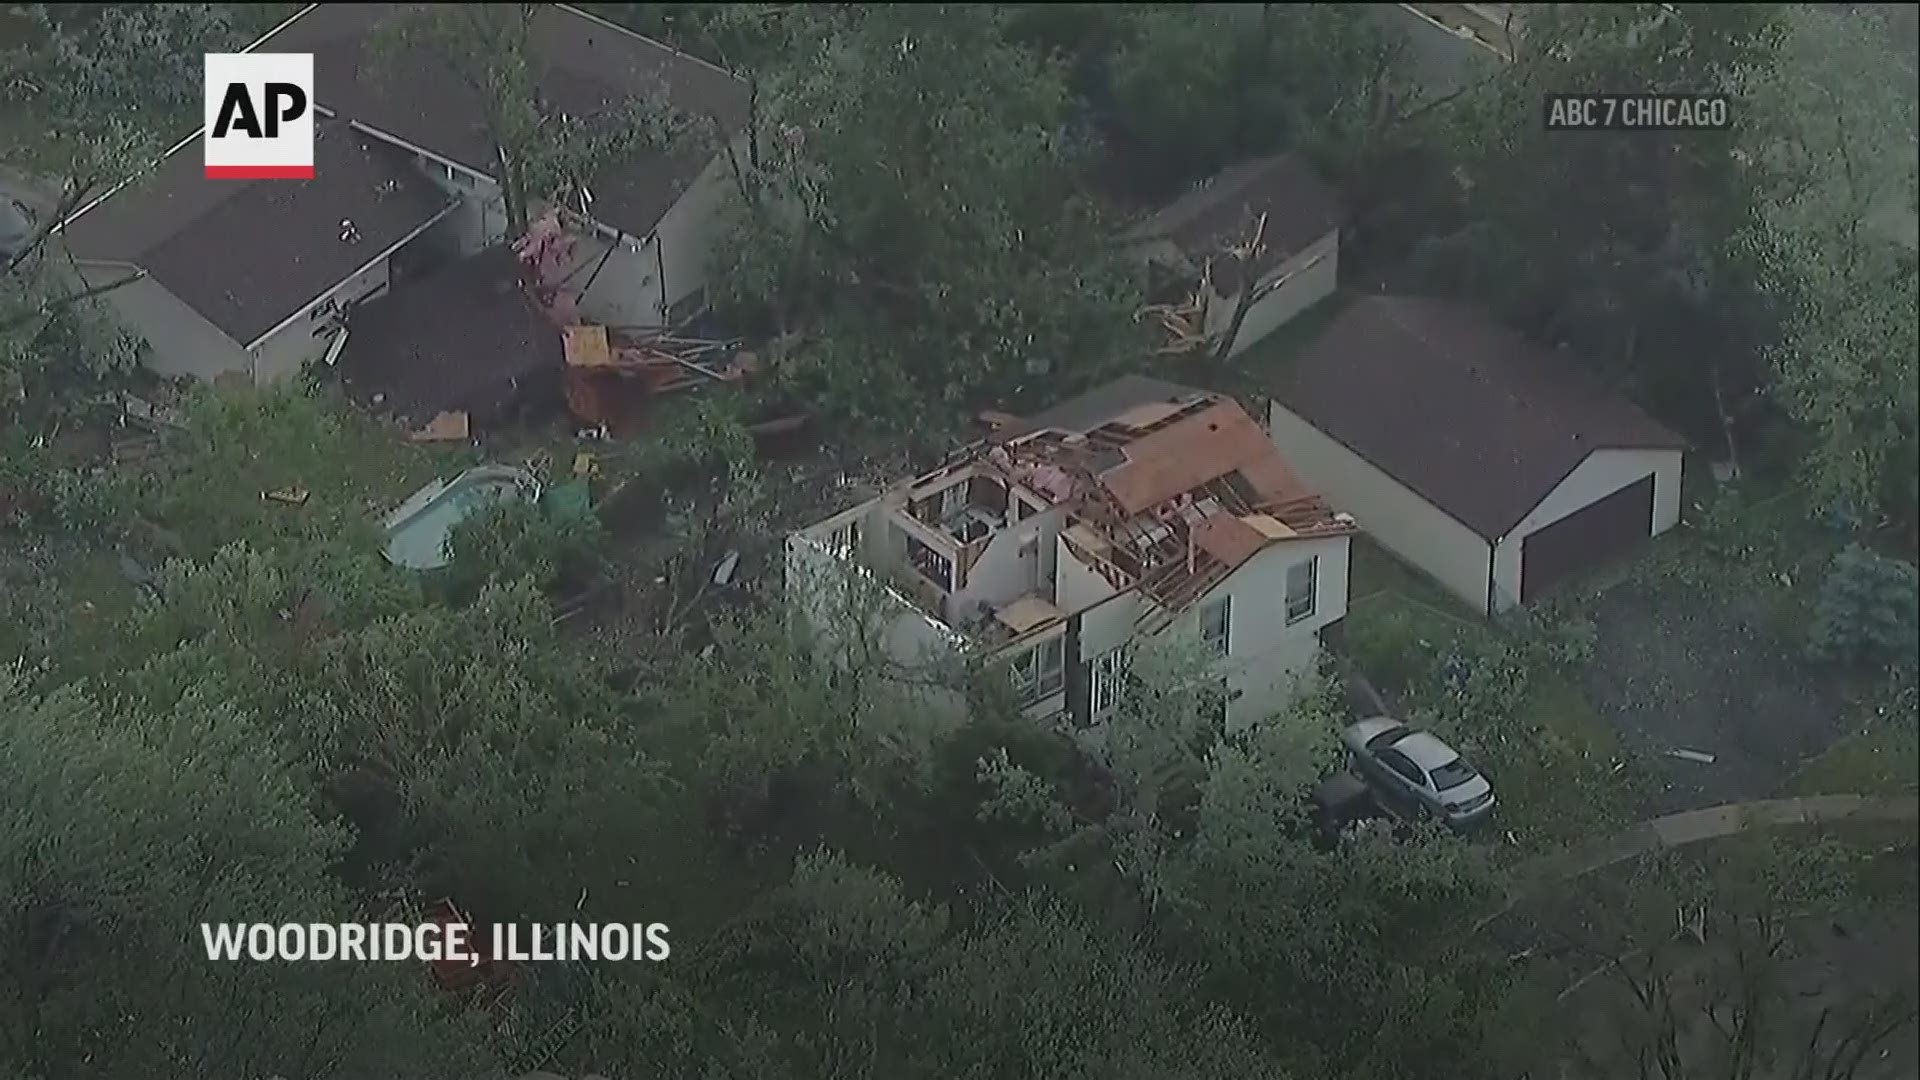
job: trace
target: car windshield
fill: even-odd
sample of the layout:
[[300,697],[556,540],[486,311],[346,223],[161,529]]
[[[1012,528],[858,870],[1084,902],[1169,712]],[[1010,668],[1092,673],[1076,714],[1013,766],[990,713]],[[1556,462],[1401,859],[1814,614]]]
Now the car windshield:
[[1457,758],[1431,770],[1431,775],[1437,790],[1446,791],[1457,787],[1475,778],[1477,774],[1463,759]]

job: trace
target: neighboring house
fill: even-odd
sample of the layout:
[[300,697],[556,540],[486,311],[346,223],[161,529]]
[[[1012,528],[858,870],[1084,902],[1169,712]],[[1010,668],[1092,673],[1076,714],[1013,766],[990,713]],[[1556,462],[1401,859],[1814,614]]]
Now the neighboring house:
[[790,536],[786,550],[790,594],[822,623],[821,586],[856,576],[884,585],[891,598],[884,647],[902,664],[969,649],[1010,671],[1029,715],[1084,727],[1100,724],[1117,702],[1131,641],[1184,629],[1220,655],[1230,726],[1260,721],[1282,708],[1318,662],[1321,632],[1345,617],[1351,520],[1300,483],[1255,421],[1232,398],[1131,376],[1002,429],[941,467]]
[[1555,585],[1630,550],[1678,522],[1684,441],[1622,398],[1600,388],[1563,355],[1530,343],[1475,309],[1437,300],[1379,296],[1354,301],[1301,356],[1275,377],[1269,422],[1272,439],[1305,479],[1355,515],[1368,535],[1430,575],[1476,610],[1491,614],[1534,599]]
[[[1230,167],[1184,195],[1130,231],[1123,239],[1169,281],[1199,337],[1215,347],[1230,331],[1235,334],[1227,355],[1237,354],[1334,291],[1337,284],[1339,233],[1345,214],[1336,193],[1299,156],[1286,153]],[[1248,303],[1237,331],[1232,320],[1244,297]]]
[[[242,369],[264,384],[285,377],[337,350],[345,310],[379,293],[400,270],[485,251],[506,238],[507,222],[479,96],[435,56],[419,51],[382,63],[373,58],[373,32],[399,6],[327,4],[304,9],[247,50],[314,53],[318,145],[312,181],[213,182],[202,177],[199,133],[179,143],[155,168],[82,209],[60,227],[64,242],[93,286],[144,270],[140,282],[108,292],[104,300],[152,347],[151,364],[164,374],[207,377]],[[726,156],[692,150],[631,161],[594,180],[569,218],[585,236],[575,249],[578,272],[569,283],[586,318],[617,325],[660,325],[701,294],[717,208],[730,181]],[[578,117],[602,113],[635,98],[654,97],[729,138],[747,122],[746,84],[722,70],[571,7],[546,4],[536,15],[531,34],[536,86],[547,108]]]
[[209,378],[239,372],[262,384],[279,380],[326,356],[341,336],[346,311],[384,292],[424,235],[453,217],[456,202],[409,167],[403,154],[334,120],[316,123],[316,179],[309,181],[207,181],[198,147],[173,154],[133,185],[71,219],[61,228],[63,243],[87,285],[100,288],[134,276],[101,296],[123,325],[149,343],[148,365],[165,376]]

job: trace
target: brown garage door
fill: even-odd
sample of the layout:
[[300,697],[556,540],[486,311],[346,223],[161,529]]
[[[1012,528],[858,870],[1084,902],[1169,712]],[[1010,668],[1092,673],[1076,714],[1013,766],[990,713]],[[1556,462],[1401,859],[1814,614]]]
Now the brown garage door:
[[1530,601],[1562,581],[1628,551],[1651,536],[1655,477],[1651,475],[1525,537],[1522,542],[1521,601]]

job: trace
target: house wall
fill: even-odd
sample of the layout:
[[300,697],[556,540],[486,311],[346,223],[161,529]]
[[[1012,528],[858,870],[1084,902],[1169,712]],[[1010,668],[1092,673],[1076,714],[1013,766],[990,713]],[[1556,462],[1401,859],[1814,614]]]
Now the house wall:
[[507,221],[503,197],[494,182],[423,156],[415,155],[415,167],[439,188],[459,200],[456,209],[429,232],[430,240],[451,254],[462,257],[476,254],[505,238]]
[[654,326],[665,321],[664,310],[695,292],[705,284],[709,257],[721,223],[721,210],[733,183],[723,154],[715,158],[647,236],[612,240],[600,235],[583,241],[576,252],[580,263],[597,263],[610,246],[615,251],[596,275],[591,265],[575,280],[583,286],[592,276],[592,285],[580,299],[581,310],[587,317],[613,325]]
[[1592,452],[1497,545],[1494,555],[1496,610],[1503,610],[1519,603],[1522,568],[1522,547],[1526,537],[1650,475],[1654,476],[1652,535],[1663,533],[1679,521],[1683,454],[1672,449],[1600,449]]
[[[148,343],[145,365],[162,376],[210,380],[226,372],[248,372],[250,361],[244,348],[150,277],[114,289],[99,297],[121,327]],[[89,287],[101,286],[125,277],[131,268],[117,265],[81,265],[79,274]]]
[[[965,587],[951,594],[949,612],[963,623],[979,603],[998,607],[1030,592],[1052,599],[1052,591],[1047,587],[1054,561],[1054,548],[1065,517],[1064,507],[1051,507],[1040,514],[1031,516],[994,534],[969,570]],[[1022,552],[1023,541],[1034,540],[1029,551]]]
[[[1320,654],[1320,630],[1346,616],[1350,542],[1349,536],[1275,543],[1254,556],[1206,594],[1173,625],[1185,633],[1199,634],[1200,609],[1224,594],[1232,597],[1229,610],[1229,650],[1225,666],[1230,691],[1234,696],[1227,709],[1230,730],[1265,721],[1286,708],[1295,695],[1301,677],[1314,674]],[[1314,614],[1290,626],[1286,621],[1286,576],[1290,567],[1318,558]]]
[[[1263,339],[1277,328],[1333,293],[1338,281],[1338,233],[1336,229],[1272,270],[1261,279],[1261,288],[1284,279],[1284,283],[1253,303],[1229,352],[1230,357]],[[1208,336],[1216,337],[1226,334],[1238,296],[1224,299],[1209,307]]]
[[1269,409],[1269,434],[1296,473],[1310,486],[1322,492],[1337,509],[1353,515],[1366,534],[1405,561],[1423,570],[1476,611],[1486,612],[1490,546],[1486,540],[1378,468],[1276,402]]
[[1065,540],[1056,535],[1053,542],[1055,548],[1054,569],[1054,604],[1063,611],[1070,613],[1082,611],[1106,599],[1118,591],[1107,579],[1094,569],[1082,563],[1067,546]]
[[389,286],[389,260],[381,259],[343,282],[324,297],[318,305],[277,330],[250,351],[255,382],[259,385],[271,385],[298,374],[306,364],[323,359],[341,328],[340,313],[355,304],[384,292]]

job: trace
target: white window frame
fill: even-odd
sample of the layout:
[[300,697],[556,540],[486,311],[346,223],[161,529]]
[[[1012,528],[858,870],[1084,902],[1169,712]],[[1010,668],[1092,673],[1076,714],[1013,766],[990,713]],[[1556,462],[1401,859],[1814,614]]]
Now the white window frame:
[[1100,721],[1111,715],[1120,700],[1128,665],[1124,646],[1119,646],[1093,658],[1088,667],[1088,716],[1090,721]]
[[1009,675],[1024,708],[1061,692],[1064,687],[1065,671],[1064,656],[1065,636],[1061,635],[1042,642],[1014,658],[1009,665]]
[[1231,627],[1232,619],[1231,594],[1224,594],[1202,604],[1199,609],[1199,621],[1201,640],[1220,657],[1230,656],[1231,650]]
[[[1286,572],[1286,585],[1284,595],[1284,605],[1286,625],[1291,626],[1313,617],[1317,613],[1318,557],[1314,556],[1289,566]],[[1295,572],[1304,567],[1306,572],[1305,596],[1297,598],[1295,594]]]

